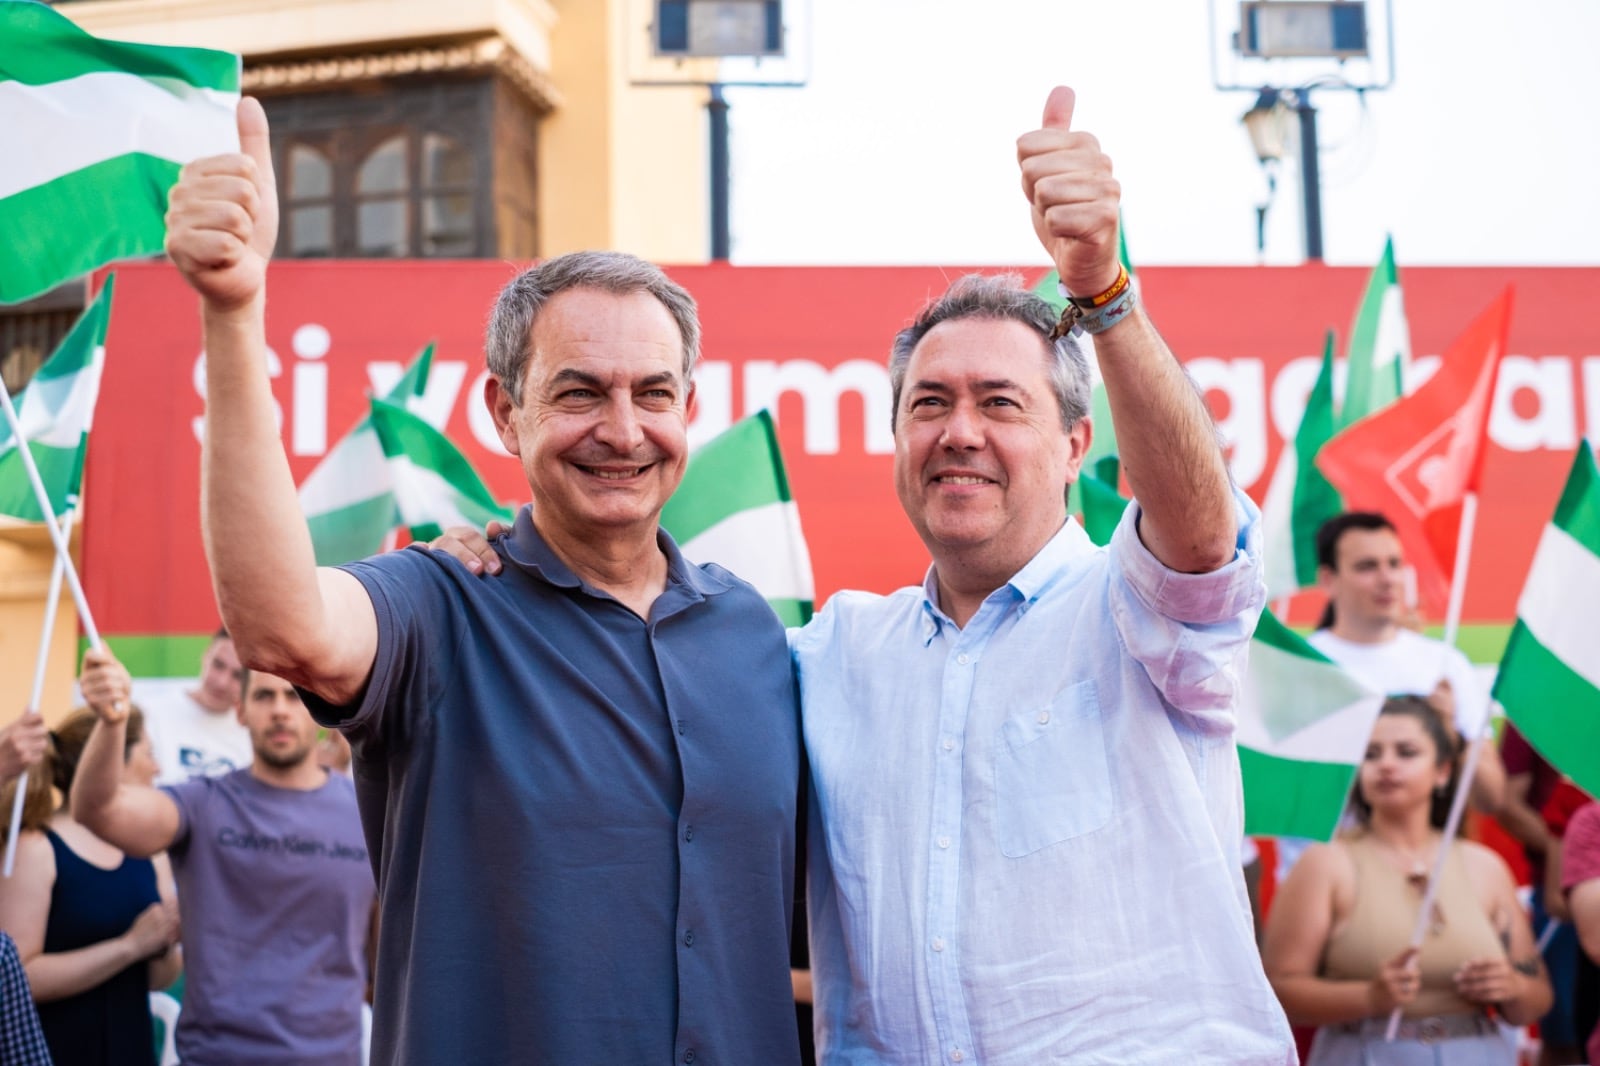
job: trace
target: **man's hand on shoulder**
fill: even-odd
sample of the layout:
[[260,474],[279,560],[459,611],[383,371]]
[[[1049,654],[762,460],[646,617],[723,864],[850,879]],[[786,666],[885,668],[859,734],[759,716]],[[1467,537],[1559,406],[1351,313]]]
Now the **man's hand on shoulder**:
[[427,547],[455,558],[474,574],[497,575],[501,570],[502,564],[490,541],[510,532],[512,527],[499,521],[491,521],[482,533],[470,527],[462,526],[451,527],[428,543]]

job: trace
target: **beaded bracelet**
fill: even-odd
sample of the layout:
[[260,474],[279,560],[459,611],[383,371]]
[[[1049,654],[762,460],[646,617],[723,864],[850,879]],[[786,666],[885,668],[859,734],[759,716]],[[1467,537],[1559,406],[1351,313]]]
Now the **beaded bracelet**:
[[1099,334],[1111,328],[1128,315],[1136,304],[1136,295],[1131,278],[1125,267],[1119,264],[1119,273],[1111,286],[1096,297],[1079,298],[1071,296],[1058,281],[1058,290],[1067,302],[1051,335],[1051,340],[1059,340],[1075,328],[1090,334]]

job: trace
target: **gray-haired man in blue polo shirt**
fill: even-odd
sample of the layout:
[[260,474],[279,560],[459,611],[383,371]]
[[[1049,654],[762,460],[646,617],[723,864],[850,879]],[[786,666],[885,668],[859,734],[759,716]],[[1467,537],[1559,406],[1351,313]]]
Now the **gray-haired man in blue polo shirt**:
[[692,299],[655,268],[624,254],[579,252],[522,273],[500,295],[489,330],[486,399],[505,447],[522,462],[534,502],[500,546],[506,579],[481,583],[464,566],[429,552],[397,552],[342,569],[317,570],[277,430],[264,357],[264,277],[278,223],[265,117],[252,99],[238,109],[242,153],[192,163],[170,197],[168,252],[202,299],[208,397],[202,480],[206,546],[222,613],[244,664],[296,681],[320,717],[349,735],[363,820],[378,879],[381,915],[373,1058],[384,1063],[794,1063],[799,1059],[787,963],[799,755],[796,696],[783,629],[757,592],[722,569],[689,565],[656,520],[686,466],[686,416],[699,331]]

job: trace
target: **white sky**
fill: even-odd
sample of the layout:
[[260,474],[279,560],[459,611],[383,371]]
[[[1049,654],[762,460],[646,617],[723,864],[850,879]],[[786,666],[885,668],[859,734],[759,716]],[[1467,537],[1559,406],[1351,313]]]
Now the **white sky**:
[[[733,259],[742,264],[1027,264],[1040,261],[1015,172],[1014,139],[1035,125],[1050,86],[1069,83],[1079,94],[1075,125],[1100,137],[1122,183],[1130,253],[1136,265],[1256,263],[1255,207],[1266,185],[1239,119],[1255,96],[1213,88],[1208,9],[1230,30],[1238,8],[1229,0],[790,0],[787,5],[810,4],[813,59],[805,88],[730,89],[733,163]],[[1600,0],[1398,0],[1395,21],[1396,80],[1391,90],[1366,94],[1364,111],[1354,92],[1318,90],[1325,257],[1332,264],[1370,265],[1391,231],[1402,265],[1600,265]],[[1266,263],[1301,261],[1300,187],[1292,143],[1268,222]],[[1369,1],[1369,16],[1382,34],[1382,4]]]

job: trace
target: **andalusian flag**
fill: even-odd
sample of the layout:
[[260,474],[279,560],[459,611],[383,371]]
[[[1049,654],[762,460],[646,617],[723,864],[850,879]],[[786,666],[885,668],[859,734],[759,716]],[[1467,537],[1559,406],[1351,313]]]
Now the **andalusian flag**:
[[[388,460],[370,417],[365,417],[323,457],[299,488],[299,499],[311,533],[318,566],[330,566],[365,558],[381,551],[388,535],[402,522],[393,491]],[[419,353],[397,384],[381,399],[412,411],[425,392],[434,349],[431,343]]]
[[22,301],[114,260],[160,253],[164,245],[167,195],[183,164],[205,156],[238,150],[235,110],[239,95],[240,61],[236,55],[210,50],[151,46],[101,40],[86,33],[52,7],[26,0],[0,0],[0,123],[5,131],[0,163],[0,303]]
[[401,524],[408,527],[414,540],[426,541],[438,537],[446,528],[463,525],[482,530],[491,519],[511,523],[512,513],[496,501],[463,454],[445,436],[419,416],[393,404],[373,398],[370,402],[372,424],[388,463],[393,496],[399,512]]
[[[77,505],[89,435],[100,384],[115,276],[108,276],[100,293],[26,387],[13,397],[22,431],[47,492],[53,513],[59,515]],[[0,446],[0,514],[30,522],[44,521],[15,438],[8,431]]]
[[1262,614],[1250,646],[1249,665],[1236,736],[1243,782],[1246,835],[1296,836],[1329,841],[1337,829],[1351,787],[1384,697],[1359,683],[1266,611]]
[[786,625],[799,627],[810,619],[814,604],[814,588],[809,553],[801,528],[798,509],[792,499],[771,413],[764,409],[740,421],[698,449],[691,457],[683,480],[662,511],[659,522],[678,543],[684,556],[695,563],[716,562],[753,585],[768,601]]
[[1346,356],[1348,371],[1344,399],[1339,416],[1339,427],[1343,428],[1397,400],[1402,394],[1403,375],[1410,358],[1410,336],[1394,257],[1393,240],[1388,238],[1381,260],[1374,267],[1353,324]]
[[1600,657],[1596,634],[1600,632],[1600,471],[1588,441],[1582,441],[1553,518],[1541,536],[1518,605],[1518,615],[1492,692],[1516,727],[1545,758],[1591,795],[1600,795]]
[[1285,442],[1262,506],[1265,578],[1269,600],[1276,600],[1317,584],[1315,534],[1323,523],[1341,513],[1344,505],[1337,492],[1315,465],[1316,454],[1335,432],[1335,416],[1333,406],[1334,334],[1327,332],[1321,369],[1306,402],[1304,412],[1293,440]]

